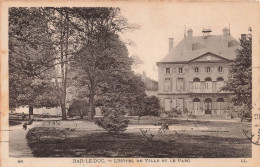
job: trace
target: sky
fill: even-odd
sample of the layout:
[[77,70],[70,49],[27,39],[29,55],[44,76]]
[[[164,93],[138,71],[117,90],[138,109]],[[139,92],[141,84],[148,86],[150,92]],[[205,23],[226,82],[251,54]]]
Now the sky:
[[174,47],[184,38],[184,25],[186,30],[190,28],[193,29],[193,36],[202,36],[202,28],[209,28],[212,30],[211,35],[221,35],[223,27],[229,27],[230,23],[231,35],[238,40],[241,34],[248,33],[248,27],[251,26],[254,34],[254,25],[256,22],[256,18],[253,14],[254,10],[252,10],[252,13],[248,12],[250,7],[244,6],[247,4],[239,3],[225,3],[224,5],[220,3],[151,3],[148,5],[129,5],[126,7],[121,7],[121,12],[123,16],[127,18],[128,22],[131,23],[140,25],[139,29],[130,32],[125,32],[122,38],[131,40],[136,44],[131,46],[127,45],[130,56],[135,55],[139,56],[144,63],[137,69],[133,69],[137,73],[141,73],[145,71],[147,76],[158,81],[158,73],[156,69],[156,63],[164,58],[168,52],[168,38],[174,38]]

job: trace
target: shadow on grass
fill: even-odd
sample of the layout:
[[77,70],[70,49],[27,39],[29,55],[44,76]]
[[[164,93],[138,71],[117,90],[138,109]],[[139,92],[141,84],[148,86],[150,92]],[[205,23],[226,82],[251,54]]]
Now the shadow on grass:
[[9,120],[9,126],[13,126],[18,125],[23,123],[19,121]]
[[[77,137],[69,137],[59,142],[55,142],[51,136],[51,134],[48,134],[51,142],[45,143],[35,138],[35,134],[43,138],[47,136],[44,128],[37,129],[36,127],[34,136],[30,133],[27,134],[27,138],[28,144],[31,149],[34,156],[39,157],[123,157],[164,158],[194,158],[198,157],[211,158],[225,158],[251,157],[251,144],[247,139],[235,138],[226,138],[213,136],[201,135],[202,136],[184,134],[180,135],[168,134],[161,134],[156,136],[153,141],[149,141],[140,133],[125,133],[118,135],[107,133],[106,132],[94,133]],[[53,133],[57,135],[57,132]]]

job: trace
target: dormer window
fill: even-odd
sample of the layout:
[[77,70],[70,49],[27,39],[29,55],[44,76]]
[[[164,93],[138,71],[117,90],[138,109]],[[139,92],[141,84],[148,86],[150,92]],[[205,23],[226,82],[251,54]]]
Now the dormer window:
[[211,68],[209,67],[207,67],[206,70],[207,73],[211,73]]
[[199,68],[197,67],[195,67],[194,71],[196,72],[194,73],[199,73]]
[[178,73],[182,74],[183,72],[183,67],[179,67],[178,69]]

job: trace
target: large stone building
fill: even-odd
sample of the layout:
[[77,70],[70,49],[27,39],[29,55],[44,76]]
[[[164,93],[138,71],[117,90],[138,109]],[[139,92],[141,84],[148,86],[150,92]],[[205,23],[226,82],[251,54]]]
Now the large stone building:
[[143,71],[142,75],[141,73],[141,78],[145,85],[146,90],[145,91],[148,96],[157,96],[158,88],[158,81],[156,81],[146,76],[146,73]]
[[175,47],[173,45],[173,38],[169,38],[169,53],[159,62],[157,62],[158,68],[158,78],[159,83],[158,96],[160,99],[161,104],[165,111],[171,111],[172,109],[185,110],[191,114],[198,115],[210,114],[217,115],[222,115],[228,112],[232,108],[231,103],[230,93],[221,91],[220,89],[232,76],[230,73],[230,64],[236,57],[235,51],[240,47],[239,42],[232,37],[228,28],[223,28],[223,35],[210,35],[211,29],[202,29],[202,36],[193,36],[193,32],[190,28],[185,35],[183,40]]

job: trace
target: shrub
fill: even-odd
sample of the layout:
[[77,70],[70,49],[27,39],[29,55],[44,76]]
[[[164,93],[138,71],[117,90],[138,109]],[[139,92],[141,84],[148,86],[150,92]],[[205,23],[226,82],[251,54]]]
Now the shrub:
[[168,117],[177,117],[181,115],[182,113],[182,111],[181,110],[176,108],[172,108],[171,110],[167,112],[165,111],[164,111]]
[[108,107],[102,107],[101,109],[103,114],[103,118],[97,119],[95,122],[97,125],[106,130],[110,133],[112,132],[116,134],[123,133],[126,129],[128,126],[129,120],[128,120],[124,118],[125,113],[124,109],[118,106],[112,108]]
[[145,97],[144,102],[144,107],[142,108],[140,114],[139,112],[139,117],[144,116],[159,116],[160,106],[159,100],[156,96],[152,96],[150,97]]
[[87,116],[89,108],[89,104],[87,100],[74,100],[72,104],[71,104],[69,108],[67,116],[68,115],[70,117],[76,116],[80,116],[80,117],[82,120],[84,116]]
[[197,116],[192,114],[190,114],[189,113],[188,118],[194,119],[197,119]]

